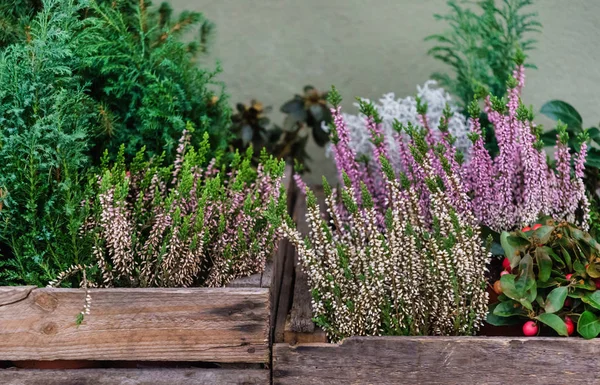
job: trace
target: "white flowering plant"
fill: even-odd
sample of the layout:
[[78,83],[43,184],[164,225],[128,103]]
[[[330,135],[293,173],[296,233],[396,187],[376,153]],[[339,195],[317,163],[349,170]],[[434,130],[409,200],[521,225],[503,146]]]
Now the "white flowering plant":
[[[383,153],[378,158],[384,181],[387,207],[381,227],[377,208],[367,186],[343,171],[344,185],[337,195],[323,179],[329,221],[323,219],[313,193],[307,188],[307,221],[310,231],[304,240],[289,222],[281,223],[280,229],[296,247],[312,291],[314,320],[334,342],[353,335],[472,335],[480,328],[486,316],[488,299],[485,275],[489,252],[481,242],[481,230],[473,214],[462,205],[469,199],[462,191],[460,176],[447,157],[447,146],[440,143],[431,144],[425,129],[410,129],[410,152],[415,162],[410,173],[397,172]],[[340,157],[344,140],[336,139],[336,154]]]

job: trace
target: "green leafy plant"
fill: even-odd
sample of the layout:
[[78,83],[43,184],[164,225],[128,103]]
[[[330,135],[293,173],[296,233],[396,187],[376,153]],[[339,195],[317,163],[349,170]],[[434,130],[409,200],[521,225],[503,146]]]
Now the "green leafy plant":
[[79,19],[78,14],[83,8],[74,0],[44,0],[43,9],[31,21],[28,40],[8,46],[0,52],[0,181],[0,249],[2,256],[0,262],[0,284],[20,284],[43,285],[60,271],[72,264],[84,262],[90,256],[85,241],[77,235],[84,216],[80,204],[85,195],[85,174],[88,163],[88,137],[91,127],[97,122],[96,103],[87,95],[77,71],[81,66],[81,56],[92,54],[91,42],[97,38],[86,22]]
[[239,102],[236,107],[237,113],[232,116],[232,126],[231,130],[234,135],[230,142],[232,148],[244,151],[251,145],[258,150],[265,148],[268,153],[276,157],[298,165],[297,172],[310,171],[306,163],[310,157],[306,151],[306,146],[311,134],[305,131],[310,130],[315,141],[320,146],[324,146],[329,140],[328,133],[323,130],[323,123],[327,124],[331,123],[331,113],[326,103],[327,93],[321,93],[312,86],[305,86],[303,95],[295,95],[293,99],[286,102],[281,106],[281,111],[287,115],[282,126],[274,125],[270,128],[270,119],[265,115],[271,110],[270,106],[265,108],[259,101],[252,100],[248,106]]
[[[465,110],[471,101],[475,99],[482,85],[491,93],[499,98],[505,95],[507,81],[511,78],[514,66],[513,60],[519,48],[525,52],[534,48],[535,40],[526,38],[527,34],[540,31],[541,24],[537,20],[537,14],[524,11],[533,4],[533,0],[501,0],[502,7],[498,7],[495,0],[485,0],[476,2],[467,2],[479,6],[479,13],[462,6],[456,1],[447,1],[452,13],[445,15],[436,14],[434,19],[447,22],[451,28],[447,33],[429,35],[426,39],[438,44],[429,50],[429,54],[448,65],[455,71],[455,77],[445,73],[435,73],[434,78],[445,88],[459,97]],[[534,67],[531,63],[525,66]]]
[[[215,79],[220,69],[210,70],[198,66],[199,55],[207,51],[213,26],[202,14],[195,12],[183,12],[177,17],[173,17],[171,9],[166,2],[156,9],[149,1],[118,0],[114,1],[92,1],[87,14],[93,29],[100,37],[91,45],[96,54],[87,59],[88,68],[84,75],[85,79],[91,83],[91,95],[101,103],[100,112],[102,119],[101,131],[95,142],[97,156],[107,149],[111,155],[116,154],[121,144],[125,144],[125,154],[129,160],[145,145],[148,156],[160,155],[165,150],[167,162],[174,159],[177,142],[188,120],[197,127],[192,139],[192,145],[199,145],[204,132],[208,132],[212,152],[226,149],[230,116],[227,97],[223,92],[223,84]],[[197,36],[189,42],[185,42],[195,31]],[[220,88],[220,92],[215,92],[213,88]]]
[[[527,37],[532,33],[539,33],[541,26],[536,13],[526,11],[533,4],[533,0],[504,0],[460,1],[451,0],[447,2],[451,12],[445,15],[435,14],[435,19],[449,24],[450,28],[444,33],[427,36],[426,41],[432,41],[437,44],[428,51],[430,55],[451,67],[454,74],[436,72],[432,76],[439,84],[457,97],[464,110],[460,111],[468,117],[468,105],[481,94],[488,93],[500,98],[505,96],[507,83],[512,77],[514,68],[513,59],[519,50],[525,52],[533,50],[536,40]],[[480,119],[486,134],[486,147],[494,156],[498,151],[493,128],[487,121],[486,116],[483,112]],[[461,4],[477,5],[479,12]],[[532,63],[527,63],[526,67],[536,67]]]
[[[498,298],[499,302],[491,306],[487,321],[495,325],[519,324],[523,319],[547,325],[560,335],[565,336],[573,333],[575,323],[580,336],[591,339],[600,333],[598,314],[600,314],[600,291],[596,289],[600,284],[600,245],[591,235],[566,222],[556,222],[549,218],[542,218],[537,225],[509,233],[503,231],[501,238],[506,260],[504,265],[506,269],[495,288],[501,293]],[[526,334],[531,331],[532,323],[526,323],[523,330]]]

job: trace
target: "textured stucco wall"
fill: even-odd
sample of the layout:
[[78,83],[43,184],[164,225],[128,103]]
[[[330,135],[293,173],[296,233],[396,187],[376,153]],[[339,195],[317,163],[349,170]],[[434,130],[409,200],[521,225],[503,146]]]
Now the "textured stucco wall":
[[[273,107],[272,121],[281,121],[281,115],[276,112],[280,104],[308,83],[324,90],[335,84],[345,98],[344,108],[349,109],[355,96],[378,98],[381,94],[392,91],[400,96],[414,94],[417,85],[428,79],[431,73],[445,67],[425,54],[431,44],[422,42],[424,37],[444,30],[445,24],[433,20],[433,13],[446,13],[447,8],[443,0],[171,0],[177,11],[185,9],[201,11],[218,26],[210,60],[220,60],[224,69],[221,79],[226,82],[232,103],[256,98]],[[537,47],[529,59],[540,68],[529,72],[523,101],[538,108],[547,100],[558,98],[568,101],[578,109],[587,125],[597,124],[600,119],[600,91],[600,46],[597,42],[600,38],[600,0],[537,0],[532,10],[537,11],[544,28]],[[312,181],[319,181],[321,172],[333,176],[330,160],[324,158],[322,150],[313,145],[310,150],[314,160]]]

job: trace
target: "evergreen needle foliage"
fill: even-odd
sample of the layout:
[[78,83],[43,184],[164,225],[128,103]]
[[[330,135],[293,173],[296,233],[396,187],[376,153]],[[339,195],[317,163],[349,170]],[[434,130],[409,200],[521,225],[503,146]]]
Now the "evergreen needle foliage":
[[466,2],[448,1],[451,12],[446,15],[435,15],[436,20],[446,21],[451,27],[446,33],[428,36],[426,40],[434,41],[437,45],[429,50],[429,54],[450,66],[455,73],[455,78],[446,73],[436,73],[432,76],[446,89],[459,97],[465,110],[471,101],[476,98],[482,86],[494,95],[500,97],[504,96],[506,83],[512,77],[513,61],[518,48],[526,52],[534,48],[535,40],[527,38],[528,33],[539,32],[541,25],[537,19],[537,13],[527,12],[527,8],[533,4],[533,0],[485,0],[481,1],[469,1],[470,4],[477,4],[481,12],[477,13],[470,8],[461,6]]
[[[93,29],[99,36],[93,47],[97,54],[88,59],[89,67],[84,77],[92,83],[92,96],[101,103],[102,131],[97,143],[97,155],[107,148],[110,154],[116,154],[121,144],[125,144],[125,154],[130,160],[142,146],[146,146],[147,155],[154,156],[166,151],[166,161],[173,161],[178,140],[188,121],[192,122],[197,128],[192,138],[192,145],[199,145],[204,132],[208,132],[213,151],[225,148],[227,143],[230,112],[227,99],[223,93],[216,93],[211,89],[223,87],[215,78],[220,69],[210,70],[198,67],[196,60],[200,54],[206,52],[213,25],[198,12],[184,12],[175,18],[168,4],[164,3],[157,9],[148,1],[121,0],[117,1],[91,1],[89,13]],[[188,43],[183,43],[183,37],[197,31],[197,37]]]
[[81,63],[80,57],[91,54],[94,35],[87,26],[77,15],[83,8],[75,0],[44,0],[44,7],[31,22],[27,42],[10,45],[0,53],[0,164],[2,168],[0,175],[0,252],[4,254],[0,263],[0,284],[43,284],[72,263],[80,263],[89,253],[77,235],[82,219],[80,204],[83,197],[82,176],[88,162],[87,156],[89,128],[95,124],[95,104],[86,94],[81,79],[75,74]]

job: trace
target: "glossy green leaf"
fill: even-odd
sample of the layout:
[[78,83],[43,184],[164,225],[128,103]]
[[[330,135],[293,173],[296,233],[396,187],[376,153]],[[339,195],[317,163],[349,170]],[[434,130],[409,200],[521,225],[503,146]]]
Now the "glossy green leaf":
[[567,328],[565,322],[558,316],[554,314],[548,313],[542,313],[535,318],[553,329],[560,335],[564,336],[568,336]]
[[492,304],[486,318],[486,322],[492,325],[497,326],[503,326],[519,324],[522,322],[518,316],[505,317],[496,315],[494,313],[495,309],[498,304]]
[[548,281],[550,277],[552,269],[552,260],[545,249],[542,247],[538,247],[535,251],[535,256],[538,268],[538,277],[539,281],[544,282]]
[[573,264],[573,269],[578,275],[583,276],[585,275],[585,265],[579,261],[575,261]]
[[505,252],[505,256],[509,259],[512,268],[516,267],[520,263],[520,258],[519,251],[525,249],[529,244],[529,242],[521,238],[516,237],[512,236],[507,232],[503,232],[500,237],[501,245]]
[[542,226],[533,232],[533,236],[537,238],[540,241],[536,243],[539,243],[543,244],[547,243],[555,228],[554,226]]
[[569,127],[581,129],[582,127],[582,117],[574,107],[568,103],[560,100],[551,100],[543,105],[540,111],[542,114],[556,121],[560,120],[564,123]]
[[517,292],[524,293],[535,285],[535,278],[533,270],[533,260],[529,254],[526,254],[521,260],[519,264],[519,276],[515,281],[515,285]]
[[565,286],[561,287],[554,288],[548,295],[544,307],[546,313],[554,313],[562,309],[566,298],[568,293],[568,288]]
[[[522,313],[521,309],[523,308],[520,305],[516,303],[512,301],[501,302],[496,305],[493,311],[493,314],[499,316],[504,317],[508,317],[518,315]],[[514,306],[517,305],[517,307]]]
[[532,306],[531,302],[536,298],[535,280],[533,281],[533,285],[529,291],[519,291],[516,287],[515,280],[515,276],[511,274],[502,275],[500,280],[502,289],[504,294],[508,297],[518,302],[527,309],[532,310]]
[[600,321],[597,316],[593,313],[589,311],[584,311],[579,318],[577,326],[577,331],[583,338],[590,339],[597,337],[600,332]]
[[588,293],[582,297],[581,298],[583,302],[588,304],[593,307],[600,310],[600,291],[595,291],[592,293]]

